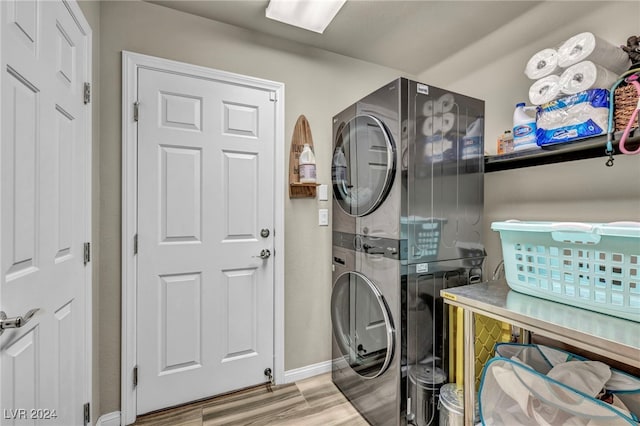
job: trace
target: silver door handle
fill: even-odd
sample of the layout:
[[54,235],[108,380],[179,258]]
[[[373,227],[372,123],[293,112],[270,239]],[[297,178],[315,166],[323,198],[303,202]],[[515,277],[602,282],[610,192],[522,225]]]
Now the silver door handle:
[[271,254],[270,250],[266,249],[263,249],[258,256],[251,256],[255,258],[260,258],[264,260],[269,258],[271,255]]
[[29,311],[23,316],[8,318],[4,311],[0,311],[0,334],[1,336],[5,329],[19,328],[25,325],[35,314],[40,308],[36,308]]

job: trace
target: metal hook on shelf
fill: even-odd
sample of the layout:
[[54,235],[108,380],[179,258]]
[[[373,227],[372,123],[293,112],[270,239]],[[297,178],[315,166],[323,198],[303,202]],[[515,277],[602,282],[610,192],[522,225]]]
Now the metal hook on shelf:
[[611,167],[614,165],[614,161],[613,154],[614,152],[611,139],[610,140],[611,134],[607,141],[605,152],[609,157],[605,164],[606,164],[607,167]]

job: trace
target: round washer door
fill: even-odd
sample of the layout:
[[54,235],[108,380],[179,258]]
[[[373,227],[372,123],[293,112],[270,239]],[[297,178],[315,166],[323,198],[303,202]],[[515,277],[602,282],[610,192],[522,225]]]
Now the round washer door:
[[348,214],[352,216],[364,216],[374,211],[385,199],[392,185],[396,164],[395,159],[396,147],[389,131],[382,121],[372,115],[358,115],[339,127],[336,136],[332,167],[332,178],[335,198],[341,208]]
[[379,376],[384,373],[389,366],[393,358],[395,342],[395,332],[391,316],[384,298],[373,282],[363,275],[357,272],[346,272],[339,276],[334,284],[331,301],[331,309],[332,325],[335,339],[344,358],[355,372],[363,378],[371,379]]

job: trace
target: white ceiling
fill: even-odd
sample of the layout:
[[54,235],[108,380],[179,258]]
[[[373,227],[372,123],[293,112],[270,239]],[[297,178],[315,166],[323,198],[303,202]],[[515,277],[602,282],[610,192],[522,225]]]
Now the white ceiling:
[[148,0],[152,3],[262,33],[301,43],[392,68],[416,75],[428,69],[453,53],[484,37],[500,26],[539,4],[541,1],[487,1],[481,0],[463,1],[453,0],[443,1],[421,0],[406,1],[402,0],[348,0],[336,17],[323,34],[317,34],[265,18],[265,11],[269,0],[215,0],[211,1],[195,0]]

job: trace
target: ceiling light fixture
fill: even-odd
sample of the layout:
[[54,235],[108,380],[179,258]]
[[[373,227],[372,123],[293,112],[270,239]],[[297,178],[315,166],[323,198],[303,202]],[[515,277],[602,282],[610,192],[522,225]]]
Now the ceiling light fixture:
[[347,0],[270,0],[266,10],[266,17],[275,20],[311,31],[322,33],[334,18],[345,2]]

